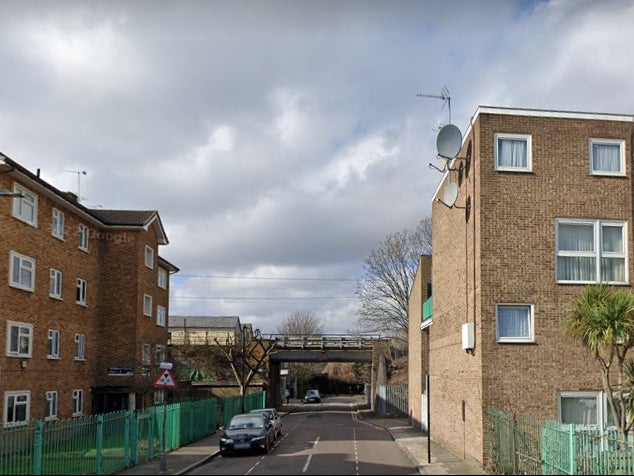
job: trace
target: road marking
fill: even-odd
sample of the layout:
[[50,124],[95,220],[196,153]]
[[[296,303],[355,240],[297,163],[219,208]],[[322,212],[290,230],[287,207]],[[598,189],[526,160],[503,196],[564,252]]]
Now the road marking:
[[[306,462],[302,470],[302,471],[304,474],[307,470],[309,466],[310,462],[312,458],[312,454],[313,453],[309,454]],[[314,442],[313,446],[313,450],[318,444],[320,439],[319,435]]]

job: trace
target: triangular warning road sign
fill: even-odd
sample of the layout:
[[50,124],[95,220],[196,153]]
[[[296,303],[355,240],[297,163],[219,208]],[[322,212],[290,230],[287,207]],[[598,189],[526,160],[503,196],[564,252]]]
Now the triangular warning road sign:
[[153,385],[155,387],[174,388],[178,387],[175,380],[169,369],[164,369],[154,382]]

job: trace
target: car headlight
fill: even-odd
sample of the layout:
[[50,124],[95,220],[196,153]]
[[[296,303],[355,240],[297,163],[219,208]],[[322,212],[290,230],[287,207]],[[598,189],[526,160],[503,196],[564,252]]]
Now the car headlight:
[[232,444],[233,442],[233,440],[229,438],[221,437],[220,440],[223,443]]
[[254,442],[258,442],[266,439],[266,435],[264,435],[262,436],[255,437],[250,441]]

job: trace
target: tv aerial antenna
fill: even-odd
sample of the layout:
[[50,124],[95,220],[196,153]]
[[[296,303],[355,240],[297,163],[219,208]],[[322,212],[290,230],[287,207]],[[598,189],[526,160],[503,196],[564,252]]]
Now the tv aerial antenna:
[[436,95],[430,94],[422,94],[420,93],[416,95],[419,97],[436,98],[444,101],[443,108],[445,104],[448,106],[448,123],[451,123],[451,99],[449,95],[449,91],[445,84],[442,88],[440,94]]

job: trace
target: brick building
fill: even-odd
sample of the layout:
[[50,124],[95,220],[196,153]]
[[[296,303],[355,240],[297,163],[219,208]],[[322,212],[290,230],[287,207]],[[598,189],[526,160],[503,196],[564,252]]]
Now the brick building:
[[483,439],[484,412],[490,407],[529,416],[600,427],[607,426],[607,413],[599,369],[583,348],[564,332],[571,305],[586,284],[602,281],[630,289],[633,241],[631,227],[633,195],[631,158],[634,116],[626,115],[486,107],[479,107],[462,137],[461,149],[441,178],[432,206],[433,248],[432,279],[431,315],[410,314],[423,330],[410,326],[410,344],[417,342],[428,363],[430,382],[431,435],[458,454],[484,464],[487,456]]
[[4,348],[0,355],[0,408],[4,426],[20,424],[32,419],[61,419],[115,410],[139,408],[153,404],[155,395],[152,383],[159,373],[158,362],[165,360],[167,345],[167,320],[169,305],[169,276],[179,269],[158,255],[159,246],[169,243],[157,211],[88,209],[80,203],[74,194],[60,191],[42,179],[39,170],[33,173],[0,153],[0,188],[16,196],[0,196],[0,276],[5,276],[4,285],[0,286],[0,343]]

